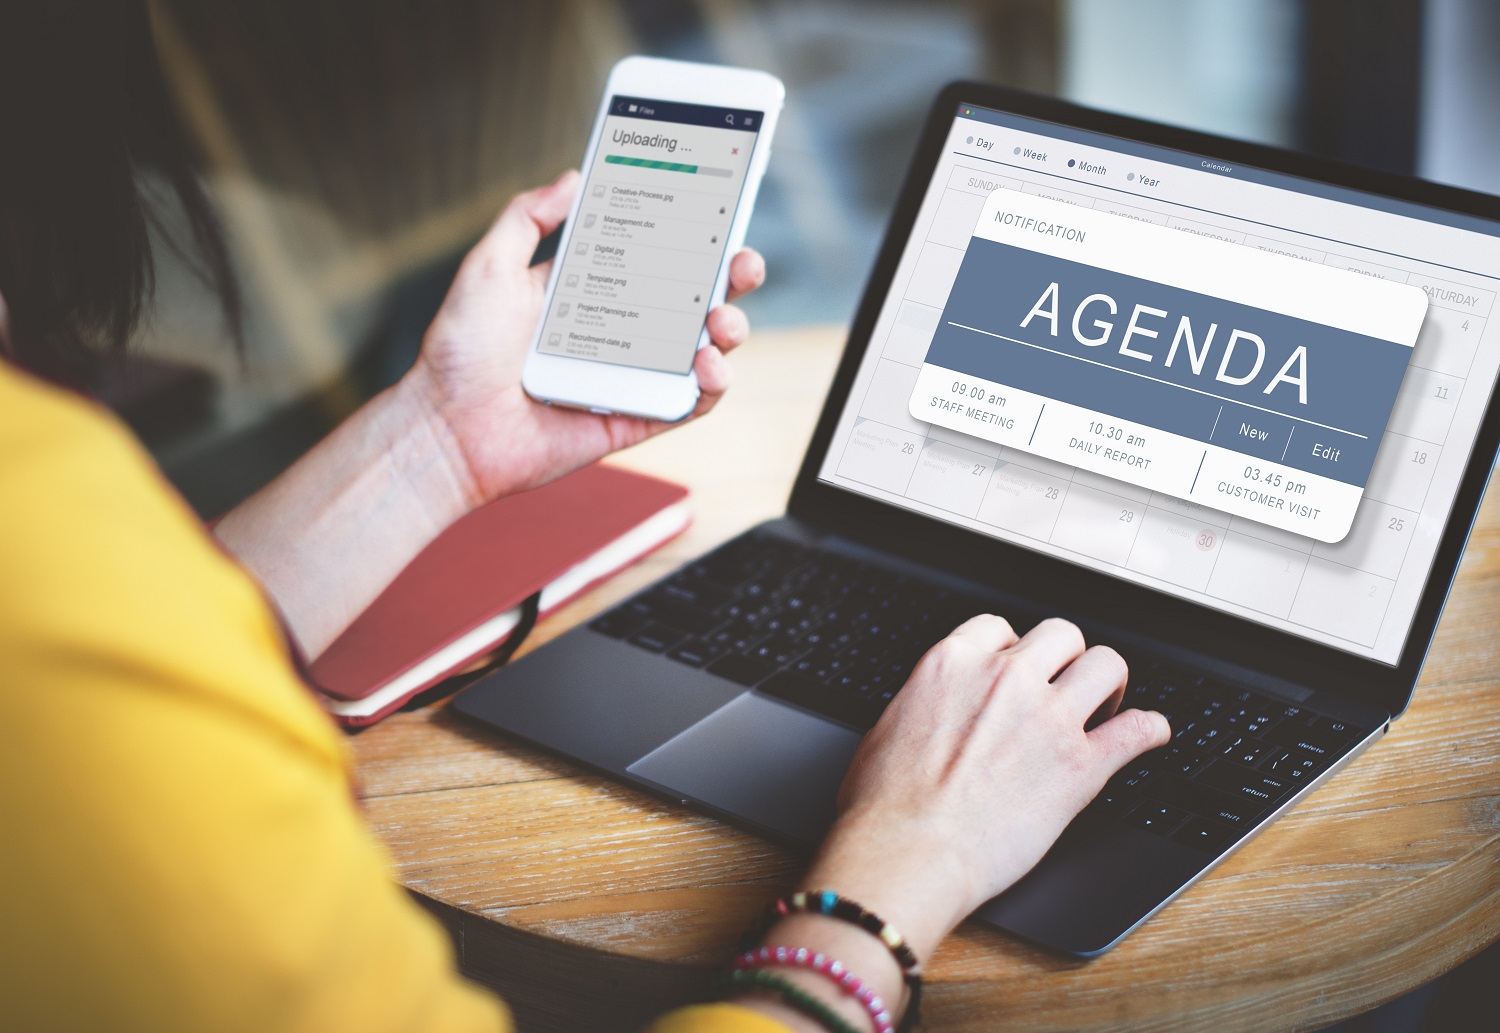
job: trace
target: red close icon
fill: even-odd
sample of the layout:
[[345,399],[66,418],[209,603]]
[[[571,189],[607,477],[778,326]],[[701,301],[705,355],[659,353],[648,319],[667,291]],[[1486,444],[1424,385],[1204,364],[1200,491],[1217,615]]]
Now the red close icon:
[[738,155],[739,147],[733,147],[731,150],[732,155]]

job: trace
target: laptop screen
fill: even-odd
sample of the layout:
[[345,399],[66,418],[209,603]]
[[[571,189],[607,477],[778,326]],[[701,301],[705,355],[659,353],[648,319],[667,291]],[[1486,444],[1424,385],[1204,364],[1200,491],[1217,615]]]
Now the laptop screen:
[[1500,367],[1500,332],[1492,313],[1500,284],[1500,224],[1199,155],[963,104],[959,107],[818,476],[824,482],[1389,665],[1399,659]]

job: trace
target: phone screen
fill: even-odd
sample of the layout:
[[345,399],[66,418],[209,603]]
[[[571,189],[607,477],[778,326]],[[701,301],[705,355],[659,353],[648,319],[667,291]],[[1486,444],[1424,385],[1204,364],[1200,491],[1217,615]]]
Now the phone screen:
[[538,346],[541,353],[680,374],[689,373],[763,117],[763,112],[614,95],[583,189],[583,196],[561,266]]

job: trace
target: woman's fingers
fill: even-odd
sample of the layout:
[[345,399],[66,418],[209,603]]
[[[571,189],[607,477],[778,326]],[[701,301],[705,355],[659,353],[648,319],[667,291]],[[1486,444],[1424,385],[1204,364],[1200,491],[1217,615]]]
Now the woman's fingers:
[[1085,717],[1103,709],[1103,717],[1112,714],[1123,697],[1128,677],[1128,667],[1118,652],[1107,646],[1092,646],[1076,658],[1054,681],[1055,689],[1069,698],[1074,710]]
[[706,324],[713,345],[720,351],[726,353],[737,347],[747,339],[749,334],[749,321],[743,311],[735,305],[725,303],[709,313]]
[[766,272],[765,262],[762,256],[753,249],[744,248],[735,255],[731,262],[730,269],[728,300],[733,300],[760,287],[764,283]]
[[1026,658],[1033,670],[1049,680],[1083,653],[1086,645],[1081,631],[1072,622],[1059,618],[1049,618],[1039,623],[1020,639],[1014,648],[1014,652]]
[[[579,173],[569,169],[551,184],[519,194],[510,201],[482,240],[475,246],[464,265],[473,264],[486,272],[527,269],[541,239],[556,230],[566,217],[579,183]],[[544,284],[549,262],[530,270],[533,279]]]
[[748,337],[749,323],[743,312],[735,306],[726,304],[710,312],[706,324],[709,331],[712,347],[700,348],[695,358],[694,367],[700,390],[700,399],[692,414],[696,417],[708,412],[728,389],[732,380],[732,370],[725,354],[739,346]]
[[706,412],[729,387],[732,381],[732,370],[729,362],[718,348],[711,347],[699,349],[695,359],[694,368],[700,388],[700,401],[695,413]]
[[509,202],[474,252],[516,268],[527,268],[541,238],[557,229],[567,215],[578,186],[579,176],[575,170],[568,170],[552,183],[517,195]]
[[990,614],[981,614],[967,620],[952,632],[949,637],[969,642],[986,651],[997,652],[1008,648],[1016,644],[1018,638],[1008,621],[1003,618]]
[[1127,708],[1085,734],[1094,747],[1094,755],[1099,765],[1097,772],[1100,783],[1133,759],[1146,751],[1166,744],[1171,739],[1171,730],[1167,719],[1160,713]]

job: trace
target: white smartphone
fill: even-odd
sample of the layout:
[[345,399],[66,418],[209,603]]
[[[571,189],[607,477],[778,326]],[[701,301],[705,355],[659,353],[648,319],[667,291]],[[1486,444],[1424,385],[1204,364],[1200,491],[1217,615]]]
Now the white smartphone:
[[672,422],[688,417],[700,394],[693,366],[696,350],[708,343],[705,315],[726,298],[729,263],[743,242],[753,204],[769,158],[771,139],[784,97],[783,83],[765,72],[631,56],[612,68],[583,163],[583,184],[569,214],[549,276],[546,306],[525,364],[521,383],[531,397],[546,403]]

